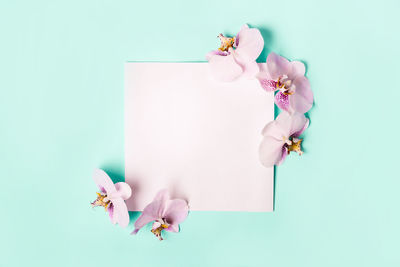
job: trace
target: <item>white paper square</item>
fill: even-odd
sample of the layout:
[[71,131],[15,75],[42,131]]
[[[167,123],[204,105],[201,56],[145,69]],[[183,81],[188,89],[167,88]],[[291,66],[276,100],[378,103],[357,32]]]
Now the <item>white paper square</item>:
[[133,196],[128,202],[128,210],[142,210],[149,203],[160,189],[168,188],[172,196],[188,200],[191,210],[224,211],[273,211],[273,168],[264,168],[258,159],[258,149],[262,138],[261,131],[268,122],[274,119],[274,102],[272,93],[266,93],[260,86],[257,80],[241,80],[229,83],[216,82],[209,76],[207,63],[126,63],[125,68],[125,179],[133,188]]

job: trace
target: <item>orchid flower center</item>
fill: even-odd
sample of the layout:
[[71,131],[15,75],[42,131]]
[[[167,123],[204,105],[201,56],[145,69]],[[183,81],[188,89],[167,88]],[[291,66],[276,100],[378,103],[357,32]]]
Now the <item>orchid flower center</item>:
[[276,89],[280,90],[284,95],[290,95],[294,94],[294,85],[293,87],[292,82],[287,75],[283,75],[279,77],[276,83]]
[[285,145],[287,149],[287,154],[291,154],[289,153],[292,152],[292,151],[297,153],[300,155],[304,154],[303,153],[303,151],[301,149],[301,144],[303,140],[302,139],[289,137],[289,138],[284,137],[283,140],[285,141]]
[[106,193],[100,193],[96,192],[97,196],[96,200],[91,203],[92,208],[93,207],[102,206],[105,208],[106,212],[111,202],[109,198],[108,198]]
[[218,50],[223,51],[229,52],[229,48],[233,48],[236,41],[236,37],[231,37],[233,38],[226,37],[222,34],[219,34],[218,37],[220,39],[221,43],[220,48],[219,47]]
[[169,227],[170,224],[163,218],[164,219],[159,219],[154,222],[153,225],[153,229],[151,231],[160,241],[163,240],[162,235],[161,237],[161,232]]

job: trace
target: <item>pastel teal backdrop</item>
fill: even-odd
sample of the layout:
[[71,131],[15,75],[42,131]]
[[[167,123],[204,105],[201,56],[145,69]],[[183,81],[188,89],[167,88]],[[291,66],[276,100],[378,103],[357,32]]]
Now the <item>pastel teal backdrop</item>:
[[[191,1],[179,0],[151,1],[71,0],[1,1],[0,5],[0,111],[1,223],[0,266],[8,267],[21,266],[246,266],[400,266],[399,242],[400,236],[399,190],[400,184],[398,147],[399,119],[398,104],[399,94],[400,1],[320,1],[305,0]],[[125,230],[111,224],[102,209],[92,210],[89,204],[95,196],[96,187],[90,177],[95,167],[105,168],[115,180],[124,180],[124,108],[123,104],[124,61],[204,61],[204,55],[218,45],[217,33],[235,34],[243,23],[260,28],[265,39],[265,50],[259,60],[265,60],[268,52],[274,51],[293,60],[306,62],[308,76],[315,95],[315,104],[309,115],[312,123],[305,135],[305,153],[301,158],[292,154],[276,172],[275,213],[192,212],[182,225],[180,234],[167,234],[165,241],[159,243],[146,228],[136,236],[131,236],[132,224]],[[138,214],[132,213],[131,218],[136,219]]]

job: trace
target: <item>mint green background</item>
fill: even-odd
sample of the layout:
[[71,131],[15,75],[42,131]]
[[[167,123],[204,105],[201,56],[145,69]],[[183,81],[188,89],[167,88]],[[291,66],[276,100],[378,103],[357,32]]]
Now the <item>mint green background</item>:
[[[400,215],[398,146],[399,120],[398,114],[400,41],[398,12],[400,5],[398,1],[290,1],[177,1],[121,1],[101,0],[79,1],[2,1],[0,5],[0,145],[1,189],[0,266],[283,266],[399,266]],[[158,242],[146,228],[136,236],[129,235],[134,225],[125,230],[111,224],[102,209],[92,210],[89,205],[95,195],[96,188],[91,177],[93,168],[100,167],[111,173],[113,180],[123,180],[124,168],[123,116],[123,87],[124,61],[203,61],[205,53],[219,45],[216,37],[219,32],[235,34],[244,22],[261,29],[265,39],[266,49],[261,57],[263,61],[270,50],[290,58],[304,61],[315,96],[315,105],[309,114],[312,122],[304,141],[306,153],[302,157],[292,156],[276,172],[276,212],[269,213],[192,212],[178,234],[166,234],[166,241]],[[132,220],[139,215],[131,213]]]

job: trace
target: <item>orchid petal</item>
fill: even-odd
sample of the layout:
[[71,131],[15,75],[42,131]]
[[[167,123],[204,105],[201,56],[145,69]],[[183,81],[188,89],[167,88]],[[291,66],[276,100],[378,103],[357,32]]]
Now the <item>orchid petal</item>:
[[124,200],[126,200],[130,198],[132,193],[131,187],[126,183],[124,182],[118,182],[120,183],[116,183],[115,186],[116,191],[111,193],[108,193],[108,196],[110,199],[121,198]]
[[277,166],[281,165],[284,161],[285,159],[288,154],[288,150],[286,146],[284,146],[282,147],[282,151],[281,158],[279,160],[276,164]]
[[160,227],[161,225],[161,223],[157,221],[155,221],[152,226],[153,231],[154,230]]
[[212,58],[210,57],[217,56],[227,56],[229,53],[226,51],[217,50],[213,50],[206,54],[206,58],[208,61]]
[[275,121],[277,129],[279,129],[280,133],[281,133],[281,137],[288,138],[290,137],[292,128],[292,124],[293,118],[290,113],[283,111],[276,117]]
[[136,234],[142,227],[149,223],[158,219],[159,217],[158,215],[161,204],[162,206],[165,204],[160,201],[154,201],[147,205],[144,209],[142,213],[139,217],[134,223],[135,229],[132,233],[132,234]]
[[113,215],[114,213],[114,207],[112,203],[111,202],[107,210],[111,221],[114,225],[116,223],[115,218]]
[[178,225],[185,220],[188,215],[188,207],[187,202],[181,199],[176,199],[168,201],[164,215],[164,217],[167,221],[169,223],[173,225]]
[[293,109],[300,113],[305,113],[309,110],[311,109],[313,102],[313,92],[311,91],[310,84],[307,78],[303,76],[299,77],[297,77],[293,82],[293,86],[295,86],[295,92],[294,94],[290,96],[290,104]]
[[275,121],[276,121],[277,127],[279,129],[283,132],[285,137],[288,138],[295,135],[299,135],[307,128],[308,124],[308,119],[301,113],[295,112],[291,114],[287,112],[281,112],[277,117]]
[[290,62],[285,58],[280,56],[273,52],[272,52],[268,55],[267,60],[267,65],[269,73],[272,79],[277,80],[280,76],[288,74],[288,73],[290,69]]
[[122,198],[118,198],[113,200],[112,199],[113,209],[113,218],[120,226],[124,228],[128,226],[129,222],[129,213],[126,204]]
[[283,140],[282,137],[283,137],[283,133],[280,127],[278,127],[276,120],[270,122],[263,128],[262,133],[263,136],[271,136],[278,140]]
[[261,34],[259,30],[255,28],[249,28],[245,23],[237,35],[237,47],[235,53],[241,58],[247,61],[254,61],[258,58],[262,51],[264,46],[264,41]]
[[179,225],[177,224],[172,224],[166,229],[164,230],[171,232],[177,232],[175,233],[179,232],[180,228],[179,230]]
[[101,191],[102,191],[102,189],[106,191],[107,194],[114,193],[116,192],[116,189],[114,184],[111,179],[103,170],[99,169],[95,169],[93,173],[93,179],[94,181]]
[[289,75],[288,75],[290,79],[294,80],[297,77],[304,76],[305,74],[305,66],[302,62],[296,61],[292,61],[291,63],[290,61],[291,70]]
[[289,111],[289,96],[282,93],[283,92],[278,92],[275,96],[275,102],[278,107],[283,110],[288,111]]
[[272,80],[263,78],[260,78],[258,79],[262,88],[268,92],[272,92],[278,89],[276,87],[276,82]]
[[166,206],[166,203],[169,199],[169,194],[167,190],[160,190],[156,195],[152,202],[145,207],[141,215],[135,222],[135,229],[133,233],[132,231],[132,234],[136,234],[143,226],[155,220],[163,218]]
[[285,142],[281,140],[278,140],[271,136],[264,136],[264,137],[259,148],[259,157],[262,164],[266,167],[271,167],[276,164],[280,162],[282,158],[282,147],[284,146]]
[[232,81],[236,79],[243,73],[243,69],[241,67],[236,61],[232,53],[226,56],[220,56],[216,55],[212,56],[209,60],[209,68],[210,72],[214,77],[217,80],[227,82]]
[[291,116],[293,117],[292,123],[291,134],[289,134],[293,137],[298,137],[308,128],[309,124],[309,119],[304,116],[304,114],[299,113],[295,113]]

